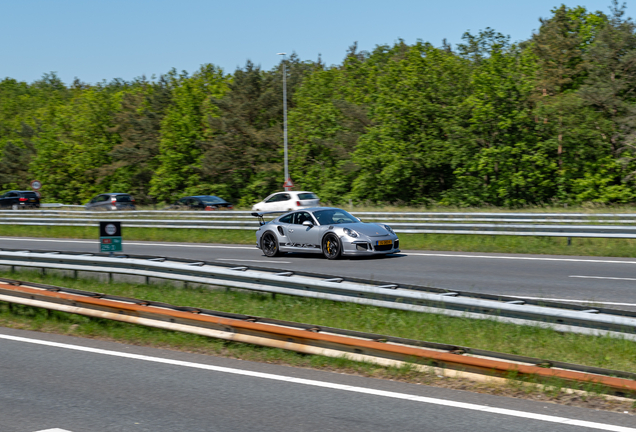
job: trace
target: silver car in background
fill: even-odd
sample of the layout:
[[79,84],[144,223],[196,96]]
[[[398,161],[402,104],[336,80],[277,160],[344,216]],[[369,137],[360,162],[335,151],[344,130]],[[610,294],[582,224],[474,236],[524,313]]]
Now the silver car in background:
[[321,253],[327,258],[332,260],[344,256],[362,256],[385,255],[399,252],[399,239],[389,225],[377,223],[364,223],[344,210],[331,207],[318,207],[299,210],[287,213],[269,222],[264,222],[264,215],[268,212],[254,212],[253,216],[259,217],[261,225],[256,233],[256,245],[267,257],[274,257],[286,252]]
[[132,210],[136,209],[134,197],[127,193],[104,193],[106,194],[101,194],[95,197],[85,204],[85,209],[89,210],[102,211]]

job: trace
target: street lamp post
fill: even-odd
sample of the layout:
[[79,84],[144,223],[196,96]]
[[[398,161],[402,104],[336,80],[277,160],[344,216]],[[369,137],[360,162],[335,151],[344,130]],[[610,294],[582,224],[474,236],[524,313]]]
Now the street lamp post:
[[284,179],[284,189],[287,191],[291,189],[291,179],[289,178],[288,163],[288,142],[287,119],[287,107],[286,84],[286,53],[278,53],[277,55],[283,55],[283,97],[284,119]]

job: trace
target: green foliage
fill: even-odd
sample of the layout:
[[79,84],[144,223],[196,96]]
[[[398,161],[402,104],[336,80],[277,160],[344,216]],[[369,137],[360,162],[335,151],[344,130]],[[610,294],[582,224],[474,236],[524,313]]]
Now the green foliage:
[[353,183],[352,195],[358,200],[369,199],[373,201],[397,201],[418,203],[437,198],[451,186],[453,145],[448,140],[452,125],[461,117],[460,107],[461,101],[468,96],[468,73],[467,62],[448,51],[435,48],[428,44],[418,43],[397,59],[387,64],[384,72],[378,81],[378,95],[372,118],[375,125],[362,137],[353,155],[354,161],[360,168],[360,173]]
[[[401,40],[392,45],[380,45],[370,52],[359,51],[356,42],[348,50],[341,64],[326,67],[322,62],[301,61],[294,53],[286,63],[290,174],[298,190],[314,190],[325,203],[390,203],[398,205],[502,206],[512,208],[533,205],[636,202],[636,25],[626,15],[625,7],[612,0],[609,14],[564,5],[554,8],[535,34],[517,45],[511,45],[508,37],[488,28],[475,34],[466,33],[455,49],[445,42],[438,48],[422,41],[410,45]],[[117,80],[90,85],[77,80],[67,87],[53,72],[30,84],[6,78],[0,82],[0,189],[26,188],[31,180],[40,179],[45,202],[82,203],[101,192],[130,192],[142,203],[165,203],[190,194],[216,194],[245,207],[280,189],[283,180],[283,62],[269,72],[249,62],[229,75],[210,63],[191,74],[172,71],[155,79]]]
[[211,193],[202,183],[200,170],[202,153],[198,142],[203,141],[207,134],[213,133],[206,126],[207,118],[219,115],[211,101],[215,98],[222,97],[227,90],[229,77],[225,76],[222,70],[209,64],[201,67],[191,78],[185,72],[180,75],[172,72],[169,76],[172,93],[172,101],[161,123],[161,138],[159,144],[159,166],[151,180],[150,194],[160,201],[174,201],[181,195],[206,194]]

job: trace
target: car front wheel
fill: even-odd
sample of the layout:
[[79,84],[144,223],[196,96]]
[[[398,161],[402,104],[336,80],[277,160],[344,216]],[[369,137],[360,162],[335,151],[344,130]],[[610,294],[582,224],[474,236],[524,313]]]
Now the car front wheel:
[[279,249],[278,242],[275,235],[270,232],[268,232],[263,235],[261,242],[261,249],[266,256],[271,257],[275,257],[281,255],[281,253]]
[[19,210],[19,205],[17,204],[13,204],[12,206],[12,210]]
[[322,251],[324,255],[327,259],[332,260],[338,259],[341,255],[341,243],[338,237],[334,234],[328,234],[323,238],[322,245]]

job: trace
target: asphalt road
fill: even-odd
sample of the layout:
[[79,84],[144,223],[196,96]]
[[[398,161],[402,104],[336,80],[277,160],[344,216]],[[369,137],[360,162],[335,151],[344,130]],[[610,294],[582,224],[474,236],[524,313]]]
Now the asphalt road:
[[0,431],[5,432],[65,431],[74,432],[161,432],[165,431],[212,432],[253,431],[265,432],[340,431],[357,432],[394,431],[475,432],[509,431],[520,432],[563,432],[609,430],[620,432],[636,432],[635,415],[614,413],[381,380],[164,350],[11,329],[0,328]]
[[[360,258],[329,261],[318,255],[302,254],[289,254],[276,258],[267,258],[257,248],[247,245],[188,244],[124,241],[124,252],[230,263],[299,271],[307,271],[335,276],[369,278],[382,282],[424,285],[457,290],[513,296],[524,298],[538,298],[577,302],[587,302],[620,309],[636,310],[636,259],[564,256],[408,251],[383,258]],[[4,237],[0,239],[0,248],[14,248],[90,252],[98,251],[98,240],[35,239]]]

